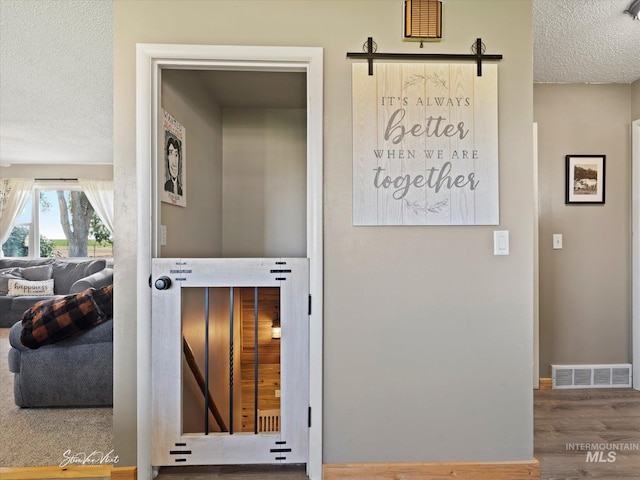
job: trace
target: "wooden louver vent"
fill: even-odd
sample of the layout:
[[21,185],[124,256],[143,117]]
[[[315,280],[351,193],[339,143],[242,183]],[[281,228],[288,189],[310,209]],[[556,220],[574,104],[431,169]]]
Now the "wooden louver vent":
[[419,40],[439,40],[442,36],[442,2],[438,0],[405,0],[405,38]]

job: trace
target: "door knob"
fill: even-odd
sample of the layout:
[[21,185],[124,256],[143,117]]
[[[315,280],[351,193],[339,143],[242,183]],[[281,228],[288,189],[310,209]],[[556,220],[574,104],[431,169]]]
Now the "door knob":
[[166,276],[162,276],[155,280],[155,287],[159,290],[165,290],[171,287],[171,279]]

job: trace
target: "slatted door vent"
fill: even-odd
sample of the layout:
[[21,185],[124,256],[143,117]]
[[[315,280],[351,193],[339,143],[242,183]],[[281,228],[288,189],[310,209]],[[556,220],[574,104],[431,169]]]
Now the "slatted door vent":
[[558,389],[601,388],[631,388],[632,384],[632,364],[611,364],[609,365],[551,365],[552,373],[552,389]]

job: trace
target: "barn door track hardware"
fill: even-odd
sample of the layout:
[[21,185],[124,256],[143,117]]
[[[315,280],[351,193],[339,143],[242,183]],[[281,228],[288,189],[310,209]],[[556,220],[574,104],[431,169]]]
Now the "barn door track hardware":
[[476,42],[471,45],[471,54],[436,54],[386,53],[377,53],[377,46],[372,37],[368,37],[367,41],[363,45],[363,52],[347,52],[347,58],[366,59],[368,62],[368,72],[370,76],[373,75],[373,60],[414,60],[423,61],[428,60],[451,61],[475,61],[477,65],[477,76],[482,76],[482,61],[499,61],[504,57],[500,54],[485,54],[485,46],[482,42],[481,38],[477,38]]

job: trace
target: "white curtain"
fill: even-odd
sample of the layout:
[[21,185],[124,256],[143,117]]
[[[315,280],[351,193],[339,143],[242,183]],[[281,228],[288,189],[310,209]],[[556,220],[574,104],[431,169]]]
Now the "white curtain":
[[[10,178],[0,179],[0,246],[7,241],[18,217],[22,211],[32,191],[34,183],[34,179]],[[0,257],[4,255],[0,247]]]
[[113,234],[114,230],[114,181],[79,179],[78,181],[81,187],[95,211],[109,231]]

